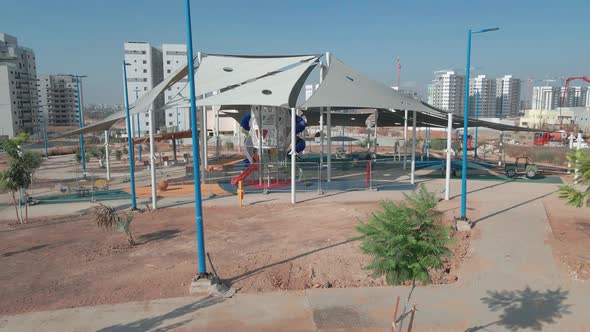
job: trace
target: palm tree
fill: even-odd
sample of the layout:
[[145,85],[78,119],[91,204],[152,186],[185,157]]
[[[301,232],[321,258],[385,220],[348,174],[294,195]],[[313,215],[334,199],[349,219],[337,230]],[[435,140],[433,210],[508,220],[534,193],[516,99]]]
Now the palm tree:
[[124,232],[130,245],[135,245],[130,229],[130,225],[135,215],[131,212],[126,213],[124,217],[119,216],[118,212],[112,207],[107,206],[101,203],[100,203],[93,208],[93,213],[97,226],[104,229],[119,232]]

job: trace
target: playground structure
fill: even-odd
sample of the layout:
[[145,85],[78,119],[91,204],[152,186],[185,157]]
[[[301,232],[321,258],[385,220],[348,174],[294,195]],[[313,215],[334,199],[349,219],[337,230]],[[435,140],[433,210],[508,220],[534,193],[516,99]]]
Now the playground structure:
[[[290,145],[291,137],[290,110],[276,107],[252,106],[251,111],[245,114],[240,121],[240,125],[244,132],[245,136],[243,144],[246,157],[242,163],[247,166],[243,173],[231,179],[231,184],[234,185],[241,181],[249,185],[258,186],[262,186],[262,180],[261,165],[271,163],[283,164],[287,162],[287,158],[293,149]],[[295,135],[301,134],[306,127],[306,121],[298,115],[296,115],[296,122]],[[305,142],[301,137],[297,136],[295,142],[295,153],[301,153],[305,148]],[[281,182],[277,181],[274,185],[278,186],[289,185],[290,182]],[[256,172],[259,174],[258,179],[251,179],[251,175]]]

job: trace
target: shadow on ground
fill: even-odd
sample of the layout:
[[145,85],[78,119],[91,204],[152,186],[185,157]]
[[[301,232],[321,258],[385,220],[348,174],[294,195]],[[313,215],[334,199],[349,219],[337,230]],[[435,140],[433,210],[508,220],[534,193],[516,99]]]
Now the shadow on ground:
[[7,257],[15,255],[21,253],[29,252],[41,249],[46,247],[50,245],[51,244],[42,244],[44,245],[39,245],[35,246],[25,249],[17,251],[9,252],[2,254],[2,257]]
[[488,215],[482,217],[477,220],[474,221],[474,225],[478,224],[480,222],[511,210],[528,204],[534,201],[544,198],[553,194],[557,192],[557,190],[550,192],[533,198],[504,209],[494,212]]
[[176,237],[180,234],[180,230],[178,229],[165,229],[167,230],[163,230],[146,234],[140,236],[140,239],[144,240],[141,244],[145,244],[152,241],[160,240],[164,240],[171,239]]
[[501,326],[511,331],[517,331],[521,329],[543,330],[544,325],[555,324],[559,318],[566,314],[570,313],[569,309],[570,305],[564,303],[568,296],[569,292],[558,288],[554,290],[547,289],[545,292],[534,290],[527,286],[524,290],[504,291],[488,291],[488,296],[481,298],[482,303],[486,304],[491,311],[495,312],[502,311],[498,320],[479,326],[475,326],[468,329],[464,332],[487,331],[489,327],[495,325]]
[[356,241],[356,238],[350,239],[319,248],[297,255],[289,258],[266,265],[244,273],[230,278],[224,279],[229,285],[231,285],[236,282],[247,278],[262,272],[267,269],[271,268],[275,266],[289,262],[306,256],[312,254],[351,242]]
[[167,325],[164,324],[166,320],[176,319],[204,308],[223,302],[223,298],[206,297],[193,303],[180,307],[160,316],[152,317],[139,320],[126,324],[119,324],[111,326],[98,330],[98,332],[110,332],[149,331],[147,330],[161,332],[173,330],[187,324],[193,320],[193,318],[186,319]]

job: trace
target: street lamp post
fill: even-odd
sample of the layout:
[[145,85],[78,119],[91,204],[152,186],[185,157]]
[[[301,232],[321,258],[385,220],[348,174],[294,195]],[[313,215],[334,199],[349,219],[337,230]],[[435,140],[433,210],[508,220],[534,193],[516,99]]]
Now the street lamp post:
[[[140,138],[141,136],[141,135],[140,114],[138,112],[137,117],[137,137]],[[140,162],[142,159],[142,147],[141,142],[138,147],[138,158]],[[136,96],[136,100],[135,100],[137,103],[138,97],[139,89],[136,87],[135,91],[134,89]]]
[[[478,126],[477,123],[475,128],[474,143],[474,158],[477,159],[478,157]],[[478,119],[480,96],[479,91],[476,87],[476,92],[475,111],[475,120],[479,120]]]
[[128,64],[123,60],[123,66],[124,86],[126,118],[126,125],[128,140],[128,151],[130,174],[131,203],[132,210],[137,210],[136,201],[135,183],[134,172],[134,154],[132,141],[133,137],[131,129],[131,119],[130,115],[129,102],[128,89],[126,68]]
[[199,146],[197,122],[197,114],[194,75],[194,63],[192,39],[191,17],[190,8],[190,0],[186,0],[186,15],[187,37],[187,57],[190,99],[190,115],[192,138],[193,168],[195,208],[196,234],[198,261],[198,271],[196,279],[208,279],[209,275],[206,269],[204,236],[203,223],[202,204],[199,163]]
[[462,173],[461,201],[461,220],[466,221],[466,211],[467,177],[467,158],[466,143],[468,132],[468,119],[469,97],[469,80],[470,68],[471,46],[471,39],[473,34],[475,34],[496,31],[500,28],[495,27],[472,32],[471,28],[468,30],[467,51],[466,71],[465,86],[464,111],[463,136]]
[[[79,128],[83,128],[84,124],[81,101],[80,83],[80,79],[88,76],[72,75],[76,78],[77,98],[78,106],[79,124]],[[86,179],[86,164],[85,157],[84,136],[81,132],[79,136],[82,167],[82,177]]]

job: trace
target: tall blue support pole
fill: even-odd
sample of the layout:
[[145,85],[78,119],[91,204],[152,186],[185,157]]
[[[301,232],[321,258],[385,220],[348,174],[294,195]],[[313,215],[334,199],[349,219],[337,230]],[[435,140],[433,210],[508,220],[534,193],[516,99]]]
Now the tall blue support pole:
[[197,122],[197,113],[195,93],[194,70],[194,63],[192,39],[191,17],[190,8],[190,0],[186,0],[186,13],[187,35],[187,56],[188,72],[190,95],[190,116],[192,136],[193,169],[194,181],[195,212],[196,224],[196,236],[198,260],[198,274],[203,277],[207,275],[206,267],[205,254],[204,232],[203,228],[202,205],[199,163],[199,146]]
[[468,127],[468,118],[469,96],[469,87],[470,65],[471,41],[472,34],[471,29],[468,30],[467,51],[466,73],[465,82],[464,114],[463,133],[463,139],[462,143],[463,147],[462,162],[462,170],[461,175],[462,175],[461,198],[461,219],[466,221],[466,206],[467,184],[467,152],[466,145],[467,147]]
[[125,98],[126,120],[126,125],[128,140],[129,165],[130,171],[131,202],[131,207],[133,210],[137,209],[136,202],[135,182],[134,173],[134,154],[132,141],[133,139],[131,128],[131,119],[129,107],[128,87],[127,82],[126,68],[127,64],[123,61],[124,88]]
[[[477,124],[475,128],[474,143],[474,158],[478,158],[478,128]],[[479,90],[476,90],[475,112],[475,119],[478,120],[479,106],[480,98],[480,94]]]
[[[138,112],[137,117],[137,137],[140,138],[141,136],[141,126],[140,115]],[[139,144],[138,149],[138,158],[141,162],[142,158],[142,146],[143,145]],[[138,92],[140,91],[136,89],[135,91],[136,95],[136,102],[138,99]]]
[[[81,105],[80,86],[79,82],[80,78],[79,76],[76,76],[77,98],[78,106],[79,124],[79,128],[83,128],[83,117]],[[86,169],[85,154],[84,139],[83,134],[82,132],[79,136],[80,147],[82,167],[82,177],[86,179]]]

